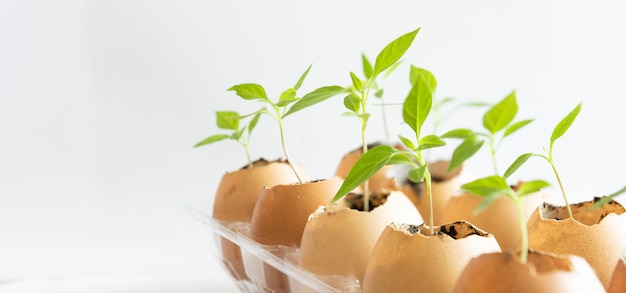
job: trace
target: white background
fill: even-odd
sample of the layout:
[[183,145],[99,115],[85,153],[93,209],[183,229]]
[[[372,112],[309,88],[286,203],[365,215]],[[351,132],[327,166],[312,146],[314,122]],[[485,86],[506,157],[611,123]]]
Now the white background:
[[[225,90],[236,83],[259,82],[273,99],[293,84],[308,65],[314,64],[300,94],[327,84],[348,85],[350,70],[360,75],[360,53],[366,53],[372,59],[391,40],[418,27],[422,28],[401,67],[386,81],[389,102],[401,102],[408,89],[408,64],[430,69],[439,79],[437,97],[453,96],[462,101],[496,102],[515,89],[520,107],[518,118],[536,118],[535,122],[503,143],[498,154],[502,170],[521,152],[540,152],[548,144],[552,127],[581,100],[584,108],[569,132],[555,145],[556,161],[573,202],[616,191],[625,183],[622,166],[626,161],[624,86],[626,69],[626,2],[616,1],[231,1],[0,1],[0,279],[112,275],[189,274],[224,275],[212,255],[208,229],[188,215],[187,206],[211,199],[221,175],[245,165],[244,150],[232,141],[195,149],[191,146],[210,134],[221,133],[215,126],[215,110],[235,110],[245,114],[258,109],[258,103],[246,102]],[[341,156],[360,143],[357,120],[344,117],[341,96],[287,118],[286,137],[292,158],[306,169],[313,179],[331,177]],[[277,124],[264,116],[252,138],[252,158],[281,158]],[[481,128],[482,109],[470,109],[444,122],[440,131],[463,126]],[[514,179],[543,178],[556,184],[547,164],[537,160],[523,167]],[[493,173],[486,148],[468,163],[478,176]],[[384,139],[378,107],[371,105],[372,117],[367,135],[370,142]],[[401,122],[400,107],[390,108],[392,134],[408,134]],[[447,157],[452,148],[443,148],[436,156]],[[556,187],[547,191],[559,195]]]

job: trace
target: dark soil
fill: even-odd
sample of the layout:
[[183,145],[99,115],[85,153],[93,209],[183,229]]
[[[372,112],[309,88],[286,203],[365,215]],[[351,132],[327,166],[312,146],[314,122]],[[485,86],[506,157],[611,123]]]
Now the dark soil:
[[[348,207],[360,211],[364,211],[364,197],[362,193],[350,193],[344,197]],[[371,193],[369,199],[369,203],[370,211],[385,203],[387,200],[387,198],[390,194],[390,192],[382,191]]]

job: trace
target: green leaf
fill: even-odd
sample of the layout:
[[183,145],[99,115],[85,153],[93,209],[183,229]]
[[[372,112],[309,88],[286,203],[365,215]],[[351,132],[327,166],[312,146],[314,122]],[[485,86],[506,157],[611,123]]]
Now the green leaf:
[[372,66],[369,60],[364,53],[363,55],[362,53],[362,57],[363,71],[364,75],[367,79],[371,78],[373,69],[372,70]]
[[415,144],[409,139],[401,135],[398,136],[400,140],[403,144],[404,145],[411,150],[415,150],[416,148]]
[[419,139],[419,141],[417,150],[423,150],[431,148],[440,147],[445,145],[446,143],[439,137],[435,135],[427,135]]
[[250,122],[248,128],[248,133],[250,134],[253,130],[257,124],[261,115],[261,113],[256,113]]
[[535,120],[533,119],[527,119],[515,123],[506,128],[504,133],[503,136],[504,137],[505,137],[513,133]]
[[515,172],[531,157],[535,155],[536,154],[531,153],[528,153],[520,155],[509,167],[508,167],[503,176],[504,178],[508,178]]
[[506,183],[505,179],[499,176],[493,175],[495,176],[484,177],[462,185],[461,188],[477,196],[486,197],[490,196],[495,193],[499,193],[506,194],[512,192],[510,186]]
[[374,94],[375,97],[380,98],[382,97],[384,93],[384,89],[381,89],[377,90]]
[[408,177],[412,182],[417,183],[421,182],[424,180],[426,169],[427,171],[427,165],[424,165],[410,169],[408,173]]
[[355,89],[360,92],[362,89],[362,81],[352,72],[350,72],[350,78],[351,76],[352,83]]
[[216,134],[218,135],[213,135],[207,138],[206,138],[195,145],[194,147],[198,147],[209,144],[229,138],[229,135],[223,134]]
[[312,64],[311,64],[300,77],[296,83],[293,88],[297,91],[301,86],[304,80],[308,74],[312,66]]
[[618,191],[610,195],[602,197],[599,201],[595,202],[593,206],[588,210],[591,211],[598,208],[599,208],[613,200],[616,197],[626,192],[626,186],[624,187]]
[[532,181],[527,181],[522,183],[519,187],[517,193],[520,197],[523,196],[536,192],[542,189],[551,185],[547,182],[542,180],[530,180]]
[[358,115],[357,113],[351,112],[346,112],[342,113],[342,116],[349,117],[357,117]]
[[280,95],[279,101],[277,104],[278,107],[284,107],[293,102],[297,100],[296,95],[296,90],[292,88],[290,88],[286,90]]
[[218,128],[228,130],[238,130],[239,126],[239,116],[240,116],[237,112],[231,111],[217,111],[216,114],[216,123],[218,127]]
[[390,158],[399,151],[390,146],[381,145],[371,149],[361,156],[357,162],[355,163],[331,202],[335,202],[347,194],[366,181],[371,177],[379,170],[388,163]]
[[294,104],[290,108],[284,115],[283,118],[298,111],[323,101],[344,91],[344,88],[340,86],[326,86],[317,89],[307,94],[300,99]]
[[554,129],[551,136],[550,145],[550,153],[551,153],[554,142],[559,138],[566,133],[566,132],[570,127],[580,112],[582,107],[582,101],[568,114],[560,121]]
[[464,128],[458,128],[449,131],[440,136],[442,137],[440,138],[446,138],[465,139],[475,139],[477,136],[473,130]]
[[344,106],[349,110],[357,114],[359,113],[361,103],[360,102],[360,98],[354,94],[348,94],[344,99]]
[[404,164],[414,165],[416,163],[415,162],[411,157],[409,153],[401,151],[400,151],[393,154],[387,163],[387,165],[391,165]]
[[405,53],[411,45],[415,37],[420,30],[419,28],[415,30],[405,34],[396,39],[387,45],[377,56],[372,74],[372,78],[375,78],[379,74],[398,61]]
[[448,171],[450,171],[459,166],[464,162],[471,157],[481,148],[484,143],[483,140],[472,139],[468,139],[463,141],[454,151],[449,164]]
[[491,194],[483,198],[483,199],[479,204],[472,212],[473,215],[477,215],[484,211],[487,207],[488,207],[497,199],[505,195],[504,193],[500,192],[495,192]]
[[403,104],[403,120],[413,129],[418,137],[421,130],[421,128],[430,112],[432,105],[432,99],[434,90],[433,85],[436,85],[436,81],[432,73],[422,69],[421,72],[408,95]]
[[242,84],[233,86],[227,90],[231,91],[235,91],[237,95],[244,99],[249,100],[261,100],[266,102],[271,103],[267,97],[266,93],[264,89],[261,85],[250,83]]
[[238,141],[241,137],[242,136],[244,131],[245,131],[245,126],[244,129],[239,130],[232,133],[229,138],[233,140],[237,140]]
[[432,89],[433,93],[435,91],[437,84],[437,82],[433,74],[429,71],[428,70],[411,65],[410,72],[410,84],[413,85],[419,80],[421,79],[425,80],[427,84],[429,84]]
[[483,117],[483,126],[493,134],[494,134],[507,126],[514,118],[517,113],[518,109],[516,98],[515,91],[513,91],[506,97],[487,111]]
[[384,75],[385,79],[387,77],[397,69],[402,62],[401,61],[397,61],[389,67],[386,71]]

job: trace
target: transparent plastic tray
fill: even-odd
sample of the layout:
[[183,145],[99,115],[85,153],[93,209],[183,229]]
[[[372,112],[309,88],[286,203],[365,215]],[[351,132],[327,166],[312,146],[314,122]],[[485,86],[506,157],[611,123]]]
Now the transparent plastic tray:
[[[273,293],[284,292],[330,292],[357,293],[361,292],[359,281],[354,277],[320,275],[314,274],[298,266],[299,249],[295,248],[277,245],[263,245],[249,238],[249,224],[241,222],[225,222],[216,220],[203,211],[191,209],[193,217],[207,225],[216,243],[216,249],[214,253],[222,265],[230,274],[233,280],[242,292],[269,292]],[[234,276],[232,272],[235,264],[221,256],[223,238],[241,247],[240,248],[246,276]]]

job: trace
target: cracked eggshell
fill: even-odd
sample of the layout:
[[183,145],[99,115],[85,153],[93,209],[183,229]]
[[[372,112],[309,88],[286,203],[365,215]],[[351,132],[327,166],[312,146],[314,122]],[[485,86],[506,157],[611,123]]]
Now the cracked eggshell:
[[607,293],[621,293],[626,292],[626,255],[623,259],[622,257],[617,263],[614,270],[609,288]]
[[531,292],[536,293],[605,292],[604,288],[591,267],[583,258],[572,255],[556,255],[530,251],[526,264],[520,262],[519,255],[508,252],[483,254],[471,260],[461,274],[452,292],[457,293],[508,292],[517,293]]
[[[219,183],[213,204],[213,218],[227,222],[244,222],[248,223],[251,221],[252,213],[258,197],[264,187],[279,184],[289,184],[298,180],[288,163],[284,161],[267,161],[262,159],[253,162],[253,168],[248,168],[247,166],[236,171],[227,173],[223,175]],[[219,237],[219,244],[221,252],[221,259],[224,265],[231,275],[237,280],[243,280],[247,279],[239,246],[222,237]],[[297,166],[300,175],[309,178],[301,168]]]
[[529,248],[533,250],[542,251],[558,254],[573,254],[583,257],[596,272],[603,285],[608,288],[615,267],[615,260],[620,258],[626,243],[626,215],[624,207],[615,201],[609,203],[588,213],[590,207],[594,204],[595,200],[570,205],[575,219],[568,218],[565,206],[556,206],[545,203],[533,213],[528,222],[529,242]]
[[420,223],[422,219],[417,210],[403,193],[399,191],[393,191],[386,197],[386,202],[370,211],[361,211],[338,205],[333,205],[320,210],[312,215],[305,228],[301,244],[300,252],[299,265],[305,269],[315,274],[326,275],[337,275],[355,278],[362,282],[365,269],[375,243],[378,238],[387,225],[393,222],[401,222]]
[[[434,220],[434,225],[440,225],[447,222],[443,220],[443,210],[454,194],[458,193],[464,176],[465,169],[464,165],[458,167],[448,172],[446,171],[451,161],[445,160],[441,160],[428,164],[429,170],[433,178],[431,188],[432,192]],[[407,179],[402,185],[402,190],[418,209],[421,215],[425,218],[429,218],[429,206],[428,199],[423,191],[424,187],[424,183],[413,183]]]
[[[387,226],[376,243],[365,273],[362,288],[362,293],[375,292],[451,292],[453,287],[466,264],[474,257],[484,253],[499,252],[499,247],[494,237],[464,221],[460,221],[435,227],[435,236],[425,236],[429,229],[424,225],[419,226],[402,224],[392,224]],[[456,239],[448,235],[455,235]]]
[[[464,220],[473,224],[473,225],[494,235],[500,246],[502,251],[518,251],[520,246],[521,234],[519,230],[520,225],[516,207],[513,201],[507,197],[502,197],[498,198],[479,214],[474,214],[474,210],[482,202],[483,198],[469,193],[464,194],[451,198],[442,213],[442,221],[449,222]],[[536,208],[546,199],[546,195],[542,192],[536,192],[536,193],[528,195],[523,198],[523,206],[524,218],[528,219]]]

